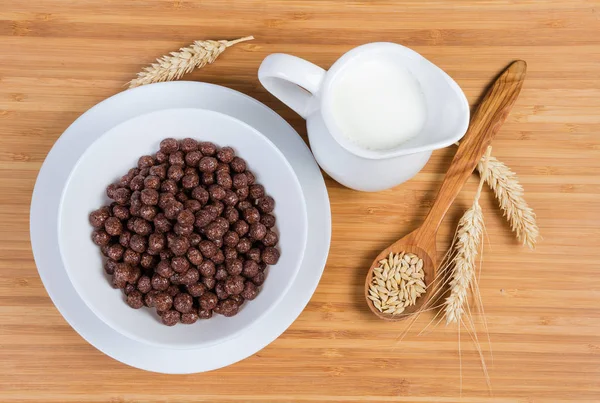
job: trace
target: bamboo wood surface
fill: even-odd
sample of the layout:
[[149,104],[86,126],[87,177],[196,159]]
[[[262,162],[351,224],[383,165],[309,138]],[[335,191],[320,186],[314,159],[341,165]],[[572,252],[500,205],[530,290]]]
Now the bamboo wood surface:
[[[600,401],[600,65],[600,2],[596,0],[405,0],[342,1],[326,0],[141,0],[137,1],[1,0],[0,5],[0,393],[0,401],[89,402],[333,402],[452,401],[479,402]],[[464,331],[460,333],[462,353],[462,401],[460,387],[457,327],[441,325],[418,336],[431,317],[424,314],[400,344],[398,338],[407,324],[383,322],[370,313],[362,295],[366,270],[378,252],[423,222],[456,149],[439,150],[414,179],[392,190],[371,194],[351,191],[326,178],[332,208],[333,234],[329,259],[319,287],[304,312],[282,336],[254,356],[227,368],[204,374],[174,376],[146,373],[126,366],[98,352],[71,329],[53,305],[39,280],[31,253],[28,230],[29,203],[36,175],[48,150],[70,123],[94,104],[118,92],[142,68],[157,57],[199,39],[232,39],[253,34],[257,40],[229,48],[214,64],[185,77],[227,86],[252,96],[276,110],[305,137],[304,122],[266,92],[255,77],[260,61],[269,53],[284,52],[303,57],[326,68],[351,47],[370,41],[393,41],[412,47],[450,74],[464,90],[473,105],[491,80],[511,61],[522,58],[528,62],[527,81],[510,115],[493,142],[493,154],[517,172],[537,217],[543,239],[533,253],[516,242],[487,188],[481,200],[487,227],[480,284],[493,351],[492,361],[484,333],[479,333],[490,371],[493,392],[488,392],[475,348]],[[459,195],[439,230],[437,250],[446,250],[459,217],[471,204],[478,180],[474,175]]]

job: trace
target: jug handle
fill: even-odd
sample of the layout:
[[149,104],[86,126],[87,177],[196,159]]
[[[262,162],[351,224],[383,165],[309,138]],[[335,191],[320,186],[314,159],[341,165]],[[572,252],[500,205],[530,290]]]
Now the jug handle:
[[262,85],[272,94],[305,119],[318,108],[317,104],[314,99],[315,94],[319,92],[324,77],[326,72],[325,70],[303,59],[291,55],[278,53],[267,56],[260,65],[258,72],[258,78]]

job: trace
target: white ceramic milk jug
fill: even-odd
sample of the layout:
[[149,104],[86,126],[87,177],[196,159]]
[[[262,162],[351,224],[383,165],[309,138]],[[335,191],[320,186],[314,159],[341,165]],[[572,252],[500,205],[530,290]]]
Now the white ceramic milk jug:
[[[258,71],[259,80],[266,89],[307,120],[308,135],[311,148],[317,162],[333,179],[350,188],[363,191],[377,191],[393,187],[409,179],[421,170],[428,160],[432,151],[455,143],[466,133],[469,121],[469,107],[465,95],[455,81],[439,68],[411,49],[392,43],[372,43],[357,47],[345,54],[327,71],[301,58],[284,54],[272,54],[265,58]],[[351,140],[343,130],[344,123],[336,113],[336,94],[332,94],[336,81],[355,66],[367,62],[381,61],[400,68],[416,80],[422,97],[423,117],[417,132],[405,141],[391,147],[373,149]],[[399,112],[411,111],[414,105],[404,104],[405,109]],[[377,83],[386,90],[384,81]],[[352,76],[348,80],[361,80]],[[373,87],[365,89],[373,91]]]

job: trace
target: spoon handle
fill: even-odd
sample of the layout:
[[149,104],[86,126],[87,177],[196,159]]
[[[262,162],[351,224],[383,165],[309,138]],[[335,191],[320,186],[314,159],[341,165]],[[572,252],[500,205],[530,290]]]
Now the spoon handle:
[[430,233],[436,233],[446,213],[466,181],[470,176],[493,138],[505,121],[521,90],[525,76],[527,64],[521,60],[517,60],[510,65],[496,80],[489,89],[473,115],[469,127],[458,148],[442,184],[434,204],[425,220],[421,229]]

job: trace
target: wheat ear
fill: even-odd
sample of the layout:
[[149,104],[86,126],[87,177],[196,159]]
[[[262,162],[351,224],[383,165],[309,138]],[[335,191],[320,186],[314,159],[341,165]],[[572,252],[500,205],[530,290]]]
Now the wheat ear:
[[[485,179],[485,174],[481,178],[472,206],[465,213],[459,221],[452,245],[453,250],[447,264],[451,266],[450,273],[450,294],[446,299],[444,303],[444,313],[447,324],[455,322],[461,323],[462,314],[464,313],[464,305],[467,299],[468,293],[472,286],[475,276],[475,265],[477,256],[483,233],[483,216],[479,201]],[[491,147],[488,147],[485,155],[489,157],[491,151]],[[486,167],[484,163],[483,172],[486,172]]]
[[168,55],[163,56],[154,63],[146,67],[139,73],[135,79],[131,80],[128,84],[130,88],[152,83],[175,80],[180,78],[185,74],[190,72],[196,68],[201,68],[207,64],[213,63],[220,54],[224,52],[227,48],[238,43],[246,41],[253,40],[254,36],[249,36],[230,41],[224,40],[215,41],[213,40],[196,41],[188,47],[180,48],[178,52],[172,52]]
[[536,223],[536,216],[532,209],[528,205],[524,198],[524,191],[515,173],[506,165],[495,158],[490,156],[482,158],[478,164],[477,169],[488,185],[494,192],[495,196],[499,203],[504,215],[510,224],[512,231],[516,233],[517,238],[525,245],[532,249],[534,249],[539,233],[539,229]]

